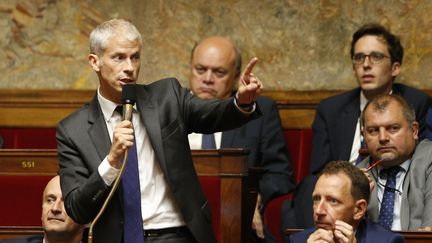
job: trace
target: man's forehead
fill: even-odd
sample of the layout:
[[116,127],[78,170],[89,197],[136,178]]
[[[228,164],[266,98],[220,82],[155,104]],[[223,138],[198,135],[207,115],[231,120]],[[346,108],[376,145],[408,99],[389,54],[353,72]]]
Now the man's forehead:
[[355,43],[354,49],[355,53],[365,51],[366,48],[369,51],[378,51],[383,52],[388,55],[388,44],[384,38],[380,36],[370,35],[366,35],[362,37]]
[[[337,194],[343,194],[343,192],[349,189],[350,189],[348,185],[350,183],[345,183],[348,179],[348,177],[343,173],[339,172],[336,174],[324,174],[320,176],[316,184],[316,185],[314,192],[313,192],[315,196],[315,193],[323,192],[336,195]],[[338,188],[337,191],[333,189]]]
[[384,123],[387,124],[401,124],[406,123],[406,121],[402,113],[402,110],[396,105],[391,103],[384,109],[378,109],[375,107],[368,107],[368,108],[365,112],[365,125],[378,124]]

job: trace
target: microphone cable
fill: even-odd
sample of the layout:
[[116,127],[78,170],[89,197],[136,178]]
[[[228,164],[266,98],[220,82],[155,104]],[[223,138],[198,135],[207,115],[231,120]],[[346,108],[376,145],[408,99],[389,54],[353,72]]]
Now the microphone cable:
[[[119,173],[114,182],[111,189],[100,210],[91,223],[89,228],[88,239],[88,243],[92,243],[93,237],[93,230],[94,226],[98,221],[106,209],[107,206],[113,196],[119,185],[127,162],[128,150],[124,151],[124,157],[121,165]],[[124,104],[123,107],[123,115],[122,113],[123,120],[127,120],[132,121],[133,106],[136,100],[136,95],[135,91],[136,87],[136,84],[129,84],[123,86],[122,91],[122,100]]]

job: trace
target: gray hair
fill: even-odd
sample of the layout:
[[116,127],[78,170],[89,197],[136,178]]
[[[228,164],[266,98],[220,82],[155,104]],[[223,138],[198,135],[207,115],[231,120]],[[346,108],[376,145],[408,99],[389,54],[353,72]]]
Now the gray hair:
[[131,41],[139,41],[140,45],[142,45],[142,39],[141,35],[137,29],[133,24],[126,20],[122,19],[113,19],[102,23],[99,25],[91,32],[90,37],[90,53],[98,55],[102,54],[105,49],[106,49],[107,43],[111,37],[117,34],[121,34],[127,39]]

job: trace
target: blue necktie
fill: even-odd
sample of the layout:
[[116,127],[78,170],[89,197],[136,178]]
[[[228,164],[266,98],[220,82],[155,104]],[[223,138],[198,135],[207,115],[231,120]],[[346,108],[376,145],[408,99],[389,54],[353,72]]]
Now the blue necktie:
[[203,134],[202,139],[202,144],[201,148],[204,149],[216,149],[216,146],[214,134]]
[[[128,152],[127,163],[124,170],[122,178],[123,199],[124,209],[124,243],[144,243],[143,223],[142,219],[141,208],[141,198],[138,165],[137,151],[136,147],[136,143],[134,140],[134,146],[129,149]],[[122,109],[118,108],[122,106],[120,106],[116,108],[116,111],[122,114]]]
[[381,204],[381,207],[379,215],[378,224],[390,230],[391,230],[392,225],[393,221],[393,216],[395,199],[396,185],[396,177],[397,173],[401,170],[401,167],[397,166],[384,170],[383,173],[387,173],[387,180]]

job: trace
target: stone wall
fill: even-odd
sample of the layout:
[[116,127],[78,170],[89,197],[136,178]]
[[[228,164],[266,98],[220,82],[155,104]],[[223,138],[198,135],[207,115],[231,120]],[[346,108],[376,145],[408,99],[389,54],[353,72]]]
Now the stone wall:
[[419,88],[431,89],[432,41],[432,1],[410,0],[385,0],[375,1],[351,0],[157,0],[1,0],[0,5],[0,66],[1,74],[0,89],[26,88],[43,89],[93,89],[97,87],[97,79],[87,63],[89,33],[99,23],[112,18],[125,18],[131,20],[142,33],[144,42],[140,82],[146,83],[169,76],[177,77],[187,87],[188,66],[191,48],[201,38],[211,35],[231,36],[239,45],[245,62],[253,56],[259,57],[260,61],[255,72],[264,82],[267,90],[298,90],[347,89],[357,86],[353,77],[349,54],[351,35],[360,26],[369,22],[378,22],[390,28],[401,37],[406,52],[401,76],[396,80]]

